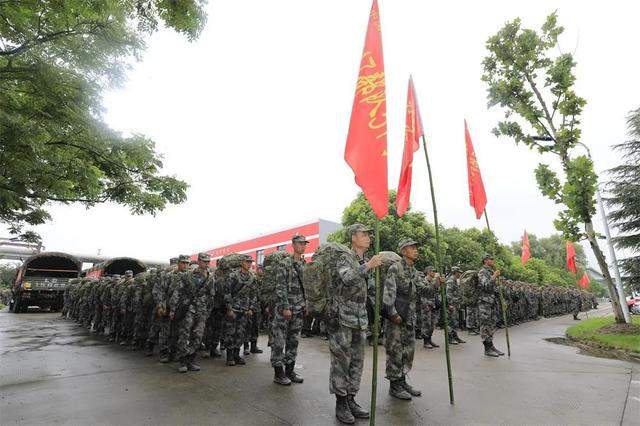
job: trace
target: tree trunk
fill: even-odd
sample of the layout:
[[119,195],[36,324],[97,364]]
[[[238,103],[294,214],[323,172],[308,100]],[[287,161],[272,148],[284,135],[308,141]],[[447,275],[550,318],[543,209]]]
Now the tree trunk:
[[608,288],[611,299],[612,306],[615,317],[616,323],[626,323],[620,303],[620,299],[619,294],[611,276],[603,253],[598,245],[592,222],[588,220],[585,224],[585,229],[589,243],[597,261],[605,282]]

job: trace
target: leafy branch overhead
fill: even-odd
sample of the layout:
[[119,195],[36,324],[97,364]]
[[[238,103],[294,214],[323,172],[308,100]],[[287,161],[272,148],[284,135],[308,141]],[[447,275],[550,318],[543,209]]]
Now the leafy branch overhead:
[[157,30],[161,23],[193,40],[197,38],[205,24],[204,1],[139,0],[90,2],[81,0],[66,0],[61,2],[14,1],[0,2],[0,203],[0,220],[14,233],[30,239],[38,239],[32,231],[24,232],[23,226],[41,224],[50,218],[45,206],[47,202],[82,203],[89,207],[98,203],[113,202],[128,206],[134,214],[156,213],[166,207],[167,203],[179,203],[185,201],[187,185],[175,177],[161,175],[162,161],[151,140],[140,134],[125,136],[108,128],[103,122],[102,93],[107,89],[121,84],[132,60],[139,60],[145,47],[144,37]]

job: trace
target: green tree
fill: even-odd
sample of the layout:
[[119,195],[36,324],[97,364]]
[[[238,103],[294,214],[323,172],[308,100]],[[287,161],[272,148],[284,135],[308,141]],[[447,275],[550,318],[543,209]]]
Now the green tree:
[[[608,171],[611,177],[608,185],[608,192],[607,203],[612,209],[608,216],[620,234],[614,240],[617,247],[635,253],[640,253],[640,107],[630,113],[627,123],[630,140],[614,146],[615,150],[622,153],[624,163]],[[620,260],[620,265],[626,284],[630,290],[640,291],[640,254]]]
[[139,59],[145,47],[144,37],[163,25],[185,35],[191,41],[198,36],[205,22],[204,0],[121,0],[87,1],[83,0],[39,1],[0,1],[0,221],[8,226],[11,233],[20,234],[26,239],[37,240],[37,235],[30,231],[23,232],[24,226],[41,224],[50,218],[45,205],[50,202],[81,203],[89,207],[99,203],[112,202],[128,206],[133,214],[156,213],[170,203],[180,203],[186,199],[186,183],[172,176],[161,176],[162,162],[152,140],[140,134],[125,136],[108,128],[102,118],[102,94],[106,89],[121,84],[132,60]]
[[556,155],[564,177],[559,176],[548,164],[539,164],[535,172],[536,179],[541,192],[563,208],[554,224],[567,240],[578,241],[584,238],[588,240],[612,297],[612,304],[617,322],[625,322],[621,306],[603,253],[598,244],[592,221],[595,210],[595,195],[597,179],[590,156],[574,155],[572,150],[581,144],[580,116],[586,101],[575,93],[573,87],[575,82],[574,69],[576,64],[571,53],[556,54],[559,35],[564,31],[557,23],[557,15],[554,13],[548,16],[540,31],[522,28],[520,18],[509,22],[485,43],[489,54],[483,60],[484,71],[482,79],[488,86],[488,107],[500,106],[505,112],[505,119],[499,122],[493,131],[496,136],[505,136],[543,154]]
[[0,287],[11,287],[15,278],[17,274],[18,268],[19,266],[16,264],[0,264]]

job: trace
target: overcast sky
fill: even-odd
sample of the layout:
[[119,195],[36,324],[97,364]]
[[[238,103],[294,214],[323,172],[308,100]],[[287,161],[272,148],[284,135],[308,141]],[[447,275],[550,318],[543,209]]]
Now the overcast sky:
[[[55,206],[52,221],[37,228],[49,250],[158,259],[206,249],[319,217],[340,222],[342,211],[359,190],[342,158],[371,0],[284,1],[211,0],[208,9],[208,23],[199,40],[192,43],[170,31],[160,31],[151,37],[142,61],[134,65],[125,86],[105,96],[106,120],[115,130],[144,133],[154,139],[165,160],[165,171],[190,183],[187,203],[169,208],[157,216],[131,216],[125,207],[104,205],[88,210],[78,206]],[[407,78],[413,73],[432,160],[440,220],[445,226],[481,227],[469,205],[462,119],[467,118],[485,185],[492,228],[503,242],[518,240],[525,229],[542,237],[554,232],[555,206],[538,192],[533,171],[541,157],[508,140],[499,140],[489,132],[502,114],[486,108],[486,87],[480,80],[486,40],[507,21],[520,16],[525,26],[538,28],[550,12],[557,10],[565,32],[560,42],[562,52],[575,52],[577,81],[576,92],[588,100],[583,117],[583,141],[591,147],[598,173],[621,162],[609,146],[625,140],[627,112],[640,106],[640,57],[638,53],[640,2],[529,1],[462,1],[380,0],[387,88],[389,187],[396,188],[402,152]],[[415,157],[412,205],[433,220],[422,151]]]

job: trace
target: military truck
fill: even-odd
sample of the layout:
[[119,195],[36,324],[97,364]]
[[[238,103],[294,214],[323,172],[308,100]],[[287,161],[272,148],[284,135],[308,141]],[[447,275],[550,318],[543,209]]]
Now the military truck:
[[145,271],[148,267],[143,262],[133,258],[125,257],[117,257],[101,263],[96,264],[88,270],[82,272],[82,275],[91,278],[99,278],[103,276],[116,275],[114,274],[124,275],[125,271],[130,270],[136,275],[141,272]]
[[37,306],[43,309],[50,308],[53,312],[61,309],[63,305],[63,296],[66,285],[70,279],[79,277],[83,263],[74,257],[68,254],[57,252],[44,252],[26,259],[18,272],[12,288],[12,298],[10,302],[10,311],[15,313],[26,312],[29,306]]

